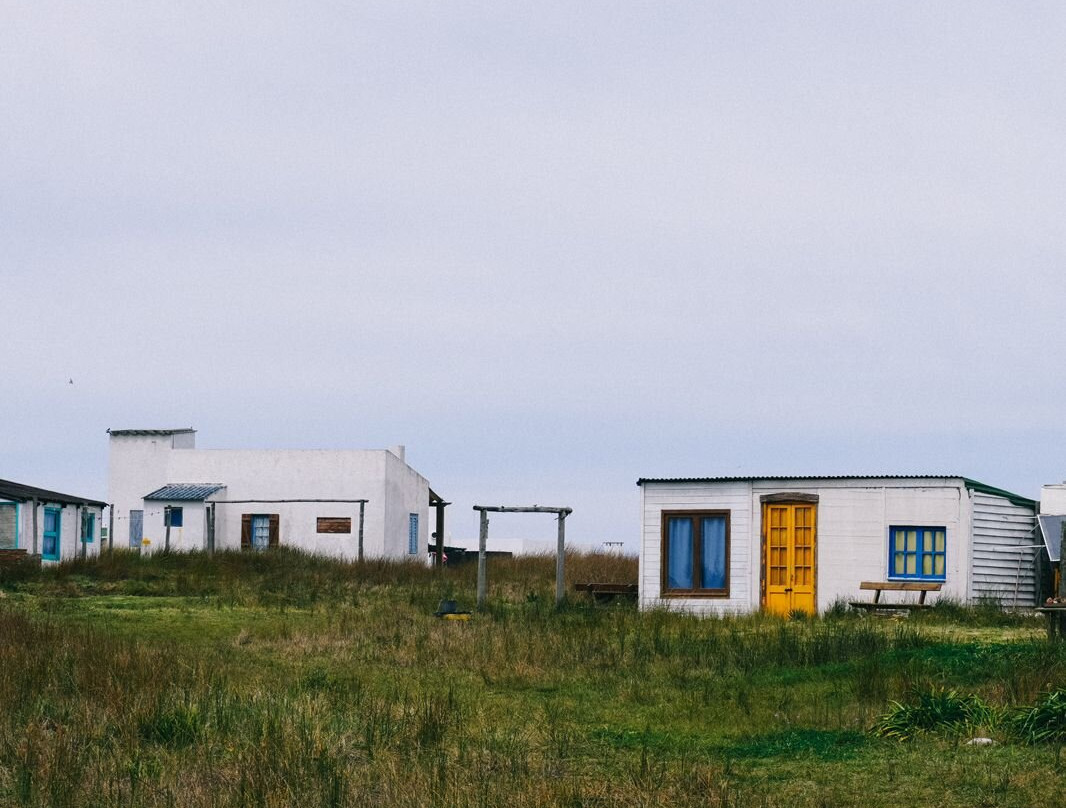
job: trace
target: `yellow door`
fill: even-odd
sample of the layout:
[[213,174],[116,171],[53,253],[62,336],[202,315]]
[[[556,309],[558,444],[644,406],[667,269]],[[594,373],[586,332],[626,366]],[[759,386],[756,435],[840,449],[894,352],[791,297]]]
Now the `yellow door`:
[[799,611],[813,614],[815,610],[815,571],[816,505],[811,503],[774,503],[764,505],[763,513],[765,574],[764,589],[764,604],[768,611],[784,615]]

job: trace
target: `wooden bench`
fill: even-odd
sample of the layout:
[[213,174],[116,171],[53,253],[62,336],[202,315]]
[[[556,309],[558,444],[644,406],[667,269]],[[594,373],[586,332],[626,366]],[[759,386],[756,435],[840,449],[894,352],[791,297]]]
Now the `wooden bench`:
[[[849,606],[870,611],[877,610],[911,610],[929,608],[931,604],[926,604],[925,599],[928,592],[939,592],[942,587],[941,583],[901,581],[875,582],[865,581],[860,583],[860,590],[875,591],[873,602],[850,602]],[[920,593],[918,602],[881,602],[881,594],[885,591],[914,592]]]
[[575,584],[575,590],[591,593],[595,601],[599,603],[610,601],[617,597],[636,598],[638,593],[638,584],[582,582]]

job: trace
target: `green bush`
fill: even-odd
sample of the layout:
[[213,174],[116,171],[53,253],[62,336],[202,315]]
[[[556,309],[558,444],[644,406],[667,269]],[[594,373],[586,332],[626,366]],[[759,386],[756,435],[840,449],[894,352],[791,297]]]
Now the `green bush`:
[[925,732],[938,731],[961,735],[978,727],[992,726],[996,721],[995,710],[974,695],[960,695],[957,691],[934,688],[924,692],[915,693],[913,703],[891,702],[890,710],[879,718],[874,727],[874,732],[883,737],[901,740],[909,740]]
[[1028,743],[1066,742],[1066,689],[1059,689],[1047,693],[1033,706],[1019,709],[1013,716],[1012,728],[1018,737]]

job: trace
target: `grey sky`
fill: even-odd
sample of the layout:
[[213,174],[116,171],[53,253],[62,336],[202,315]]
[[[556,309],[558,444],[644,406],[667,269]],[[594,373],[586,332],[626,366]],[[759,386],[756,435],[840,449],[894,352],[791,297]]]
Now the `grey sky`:
[[[0,477],[102,497],[106,494],[106,427],[197,426],[201,447],[380,447],[405,442],[410,462],[452,501],[450,533],[476,536],[475,503],[572,505],[571,535],[588,542],[637,539],[637,477],[764,473],[961,473],[1035,497],[1040,484],[1064,479],[1066,243],[1066,9],[1059,3],[539,3],[0,2],[0,337],[4,346]],[[499,518],[502,533],[551,535],[552,523]]]

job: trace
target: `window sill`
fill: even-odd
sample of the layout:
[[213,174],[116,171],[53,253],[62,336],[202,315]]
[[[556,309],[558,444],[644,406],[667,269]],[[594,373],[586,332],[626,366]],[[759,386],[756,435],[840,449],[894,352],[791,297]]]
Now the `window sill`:
[[660,598],[695,598],[718,599],[726,599],[730,597],[730,592],[722,590],[667,590],[660,593]]

